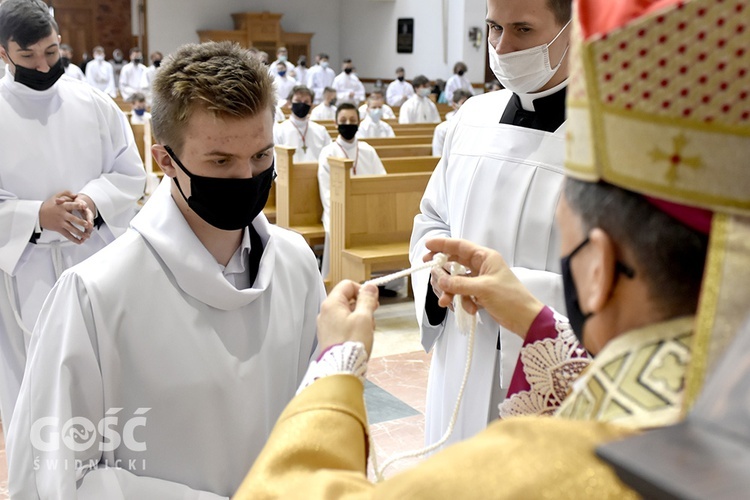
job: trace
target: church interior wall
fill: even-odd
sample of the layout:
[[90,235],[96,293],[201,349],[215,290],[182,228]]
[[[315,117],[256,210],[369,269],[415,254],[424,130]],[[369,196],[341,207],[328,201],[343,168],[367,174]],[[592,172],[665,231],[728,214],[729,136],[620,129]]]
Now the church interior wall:
[[[455,61],[462,60],[469,66],[468,78],[473,82],[483,82],[486,47],[486,32],[483,21],[485,16],[485,0],[448,0],[448,32],[443,34],[442,4],[441,0],[402,0],[386,1],[364,0],[239,0],[158,0],[148,2],[148,27],[149,49],[170,53],[183,43],[198,42],[197,31],[205,29],[233,29],[231,13],[267,10],[284,14],[281,27],[287,32],[314,32],[311,44],[312,55],[325,51],[330,55],[332,68],[339,72],[341,58],[349,57],[354,60],[359,77],[392,79],[396,66],[405,66],[408,79],[422,73],[432,79],[450,77]],[[398,18],[414,18],[414,50],[412,54],[398,54],[396,50],[396,32]],[[481,27],[483,34],[481,47],[475,48],[467,37],[471,26]],[[447,36],[447,60],[443,57],[443,36]]]

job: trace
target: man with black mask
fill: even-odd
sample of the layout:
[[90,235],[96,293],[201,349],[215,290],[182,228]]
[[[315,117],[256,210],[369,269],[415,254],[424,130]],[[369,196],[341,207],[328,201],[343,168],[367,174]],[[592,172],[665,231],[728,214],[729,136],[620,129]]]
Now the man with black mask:
[[0,408],[4,428],[8,429],[23,375],[31,332],[46,296],[62,272],[97,252],[124,232],[143,192],[145,174],[131,130],[124,116],[110,98],[87,85],[65,78],[59,43],[58,27],[46,4],[38,0],[7,0],[0,5],[0,57],[7,65],[7,71],[0,83],[0,148],[3,158],[0,166],[0,240],[0,342]]
[[[28,371],[16,412],[19,422],[9,440],[9,485],[14,497],[119,498],[225,498],[233,493],[260,450],[285,404],[292,398],[315,348],[315,322],[324,291],[314,254],[300,236],[269,223],[262,212],[274,180],[273,125],[276,92],[266,67],[239,45],[213,42],[182,47],[165,60],[155,77],[152,122],[156,141],[151,152],[166,177],[117,243],[62,276],[36,327]],[[34,423],[41,415],[64,422],[116,422],[84,444],[47,446],[50,428],[37,440]]]
[[288,98],[292,112],[289,119],[275,125],[274,130],[274,140],[276,144],[297,148],[294,155],[294,162],[317,162],[322,148],[332,142],[330,136],[325,127],[312,121],[310,117],[314,94],[307,86],[299,85],[293,88]]
[[351,175],[385,175],[386,171],[375,149],[365,142],[357,139],[360,120],[357,108],[352,103],[343,103],[337,108],[335,119],[339,134],[335,141],[323,148],[319,156],[318,183],[323,210],[322,221],[325,232],[325,242],[321,273],[324,278],[328,276],[330,264],[330,167],[328,157],[346,158],[354,160]]
[[140,92],[148,95],[149,91],[148,84],[145,76],[148,69],[143,63],[143,55],[141,49],[137,47],[130,48],[130,62],[124,65],[121,70],[118,84],[120,93],[124,101],[129,101],[130,97],[136,92]]
[[403,67],[398,67],[396,70],[396,79],[394,80],[388,85],[386,93],[386,101],[389,106],[395,107],[399,107],[405,103],[409,98],[415,94],[415,91],[411,83],[405,80],[405,71]]
[[62,63],[65,70],[66,75],[77,80],[86,81],[86,78],[82,70],[76,65],[71,63],[73,56],[73,50],[71,46],[67,44],[60,44],[60,51]]

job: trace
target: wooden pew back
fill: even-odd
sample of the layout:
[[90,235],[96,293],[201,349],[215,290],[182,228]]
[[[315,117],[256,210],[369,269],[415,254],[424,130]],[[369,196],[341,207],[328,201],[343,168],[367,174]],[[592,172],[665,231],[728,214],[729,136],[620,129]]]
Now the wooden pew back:
[[353,160],[342,158],[330,158],[331,176],[331,284],[334,285],[343,279],[361,281],[369,279],[374,271],[408,267],[408,251],[414,216],[419,212],[419,204],[432,172],[401,173],[378,176],[351,176]]

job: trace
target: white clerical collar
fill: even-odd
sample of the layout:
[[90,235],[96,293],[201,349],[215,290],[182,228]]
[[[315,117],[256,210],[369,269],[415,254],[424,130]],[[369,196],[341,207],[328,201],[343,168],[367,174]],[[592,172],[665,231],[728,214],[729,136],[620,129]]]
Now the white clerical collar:
[[291,114],[290,119],[292,122],[301,126],[305,125],[308,122],[309,116],[304,119],[301,119],[296,116],[297,115]]
[[351,143],[344,141],[341,136],[338,136],[336,142],[338,145],[348,152],[350,151],[354,151],[356,149],[358,140],[357,140],[356,136],[354,139]]
[[516,94],[518,95],[523,109],[527,111],[535,111],[534,100],[548,96],[553,94],[565,88],[568,84],[568,78],[558,85],[544,91],[534,93],[520,94]]

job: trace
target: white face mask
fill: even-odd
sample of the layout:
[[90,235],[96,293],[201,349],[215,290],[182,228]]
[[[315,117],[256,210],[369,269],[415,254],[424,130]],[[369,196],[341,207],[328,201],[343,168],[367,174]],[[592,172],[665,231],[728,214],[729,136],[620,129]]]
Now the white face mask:
[[500,55],[496,51],[488,39],[489,58],[490,66],[496,77],[505,88],[520,94],[536,91],[550,81],[562,64],[568,51],[568,46],[563,54],[558,65],[552,68],[550,63],[549,48],[569,25],[569,20],[551,42],[527,49]]
[[374,123],[379,123],[383,115],[383,111],[382,108],[374,108],[369,110],[369,115],[371,119]]
[[417,94],[422,97],[428,97],[431,93],[431,89],[426,87],[425,87],[417,90]]
[[95,60],[98,61],[103,61],[104,59],[104,55],[102,54],[95,54],[94,57]]

